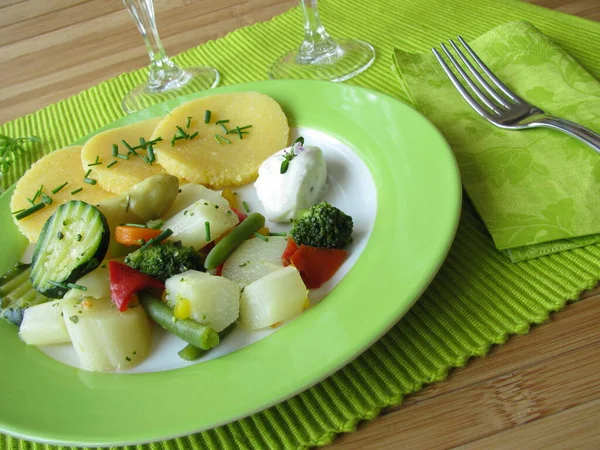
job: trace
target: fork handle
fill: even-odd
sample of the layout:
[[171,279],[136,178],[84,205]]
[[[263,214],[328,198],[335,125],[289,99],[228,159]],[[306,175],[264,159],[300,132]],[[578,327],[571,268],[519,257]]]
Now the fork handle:
[[552,117],[544,117],[530,124],[554,129],[565,133],[577,139],[591,147],[591,148],[600,154],[600,135],[578,124],[564,119]]

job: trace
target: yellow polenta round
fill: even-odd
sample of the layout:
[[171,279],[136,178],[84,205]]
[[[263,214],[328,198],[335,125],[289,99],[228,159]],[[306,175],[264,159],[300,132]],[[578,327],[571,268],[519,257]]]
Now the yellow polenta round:
[[[127,191],[135,185],[153,175],[166,172],[156,161],[150,165],[141,158],[133,154],[129,154],[129,160],[113,157],[112,152],[113,144],[117,144],[119,153],[125,155],[129,152],[122,141],[124,140],[132,147],[139,145],[140,136],[148,142],[156,126],[162,118],[155,118],[118,128],[107,130],[96,135],[86,142],[81,153],[81,161],[85,170],[92,169],[90,176],[96,179],[105,190],[119,194]],[[93,164],[97,157],[102,164],[88,167],[88,164]],[[135,150],[141,155],[147,156],[146,150]],[[110,168],[106,167],[113,161],[118,162]]]
[[[254,92],[215,95],[190,101],[174,109],[155,129],[152,138],[162,137],[162,141],[155,146],[158,161],[169,173],[187,181],[205,185],[214,189],[221,189],[227,186],[238,186],[253,181],[258,176],[258,168],[265,159],[288,145],[289,129],[286,116],[276,101],[266,95]],[[222,120],[230,120],[224,126],[229,130],[250,125],[242,139],[236,134],[227,134],[216,122]],[[193,139],[180,139],[171,145],[172,138],[179,133],[177,127],[181,127],[187,135],[199,134]],[[211,110],[210,123],[204,124],[205,110]],[[191,117],[188,129],[188,117]]]
[[[84,173],[81,163],[81,146],[72,146],[52,152],[34,163],[31,167],[17,183],[11,199],[11,212],[32,207],[28,199],[32,199],[41,186],[43,186],[43,192],[52,199],[52,204],[46,206],[39,211],[19,221],[14,219],[20,231],[33,243],[37,242],[41,230],[44,224],[60,205],[72,200],[79,200],[94,205],[115,195],[102,189],[98,184],[94,185],[84,183]],[[52,190],[65,183],[69,183],[56,194],[52,194]],[[74,195],[70,193],[79,188],[84,189]],[[41,198],[37,198],[36,203],[40,202]]]

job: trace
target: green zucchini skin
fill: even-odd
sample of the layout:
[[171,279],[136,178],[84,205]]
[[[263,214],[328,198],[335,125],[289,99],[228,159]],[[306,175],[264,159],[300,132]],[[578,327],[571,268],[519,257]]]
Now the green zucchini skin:
[[18,264],[0,278],[0,317],[15,325],[20,326],[23,319],[24,312],[28,307],[44,303],[51,300],[51,299],[37,292],[34,288],[30,280],[31,266],[26,264]]
[[[57,298],[62,298],[69,289],[64,286],[75,281],[98,266],[103,259],[107,251],[110,238],[109,226],[105,217],[97,208],[82,201],[71,201],[60,206],[44,225],[41,232],[33,254],[31,280],[33,287],[40,293],[48,297]],[[62,284],[63,286],[55,286],[50,281]]]

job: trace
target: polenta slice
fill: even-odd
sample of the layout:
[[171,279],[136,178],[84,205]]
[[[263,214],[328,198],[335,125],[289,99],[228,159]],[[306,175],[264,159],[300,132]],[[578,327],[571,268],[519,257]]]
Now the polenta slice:
[[[245,184],[256,179],[259,165],[268,157],[288,145],[289,129],[286,117],[278,103],[266,95],[254,92],[215,95],[190,101],[174,109],[155,129],[152,138],[162,137],[162,141],[155,146],[158,161],[169,173],[187,181],[204,185],[214,189]],[[223,127],[228,130],[249,126],[240,139],[239,134],[227,134]],[[177,127],[182,129],[188,138],[172,141],[173,137],[182,136]],[[209,123],[205,123],[206,110],[211,111]],[[215,122],[222,120],[229,120],[221,125]]]
[[[98,183],[106,190],[117,194],[125,192],[138,183],[151,176],[161,173],[165,173],[164,169],[156,162],[149,164],[140,157],[133,154],[128,154],[128,150],[122,141],[126,141],[131,147],[139,146],[141,136],[148,142],[156,126],[162,118],[155,118],[118,128],[107,130],[96,135],[87,141],[83,148],[81,155],[81,161],[85,170],[92,169],[90,177],[97,179]],[[130,159],[124,159],[113,156],[113,144],[117,144],[119,154],[127,155]],[[147,157],[147,151],[139,148],[137,154]],[[102,164],[87,166],[95,163],[97,159]],[[113,166],[107,167],[114,161],[118,161]]]
[[[13,217],[20,231],[33,243],[37,242],[39,234],[44,224],[60,205],[71,200],[80,200],[93,205],[114,196],[97,185],[88,184],[83,181],[85,173],[81,164],[81,146],[73,146],[52,152],[36,162],[31,167],[17,183],[11,199],[11,211],[18,211],[32,206],[28,199],[33,199],[37,191],[43,186],[43,192],[53,201],[40,210],[20,220],[16,220],[15,215]],[[65,183],[68,183],[54,195],[52,191]],[[42,199],[38,197],[35,203],[40,203]],[[80,192],[71,193],[81,188]]]

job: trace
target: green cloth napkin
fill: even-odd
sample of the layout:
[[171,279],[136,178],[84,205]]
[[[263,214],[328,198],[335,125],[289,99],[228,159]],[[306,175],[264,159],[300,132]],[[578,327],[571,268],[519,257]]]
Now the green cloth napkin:
[[[338,433],[353,431],[359,421],[375,418],[384,407],[400,404],[406,395],[419,391],[425,384],[443,380],[451,368],[465,365],[471,356],[484,356],[492,345],[502,343],[513,333],[527,333],[531,324],[544,322],[550,314],[578,297],[582,290],[592,288],[600,278],[600,245],[592,245],[516,264],[497,251],[485,228],[469,206],[465,204],[454,244],[446,261],[431,285],[410,312],[379,341],[353,362],[326,380],[285,402],[232,424],[186,437],[126,448],[141,450],[182,450],[293,449],[329,444]],[[506,21],[525,19],[533,23],[579,60],[595,76],[600,76],[600,56],[593,44],[600,42],[600,24],[554,12],[517,1],[500,0],[320,0],[319,5],[322,19],[333,36],[359,37],[373,43],[378,55],[374,67],[350,82],[380,91],[408,102],[412,101],[390,68],[394,46],[415,53],[425,51],[448,37],[460,34],[471,39]],[[123,115],[118,104],[125,92],[143,79],[145,71],[123,75],[35,113],[0,126],[0,133],[16,136],[38,134],[44,138],[44,146],[19,161],[4,182],[10,184],[42,153],[68,144]],[[189,50],[176,58],[183,65],[212,64],[221,71],[224,85],[266,78],[267,70],[274,59],[300,42],[302,33],[301,10],[295,8],[269,22],[240,29],[223,38]],[[0,450],[46,450],[64,448],[30,442],[0,434]]]
[[[489,123],[474,112],[453,86],[432,53],[413,54],[397,49],[394,53],[395,68],[403,84],[420,110],[441,130],[453,149],[459,164],[465,190],[486,225],[498,249],[507,250],[514,262],[600,241],[600,170],[600,155],[575,139],[559,132],[543,129],[520,131],[503,130]],[[497,27],[474,40],[471,46],[497,76],[521,97],[551,114],[572,120],[600,132],[600,83],[561,48],[527,22],[512,22]]]

